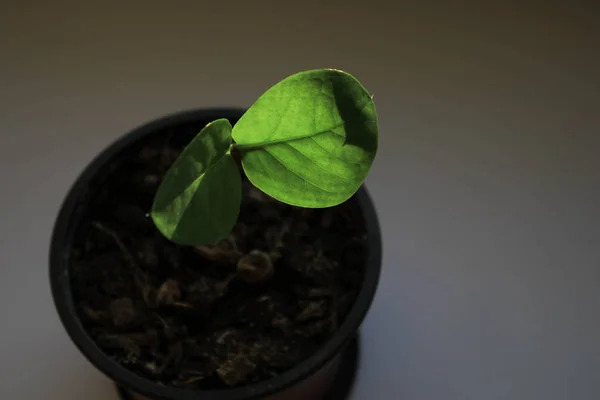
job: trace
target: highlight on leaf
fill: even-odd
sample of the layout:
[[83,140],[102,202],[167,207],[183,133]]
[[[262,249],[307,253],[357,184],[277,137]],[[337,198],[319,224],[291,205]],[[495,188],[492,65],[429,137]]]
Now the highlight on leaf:
[[322,69],[302,72],[286,78],[265,92],[244,114],[234,126],[232,136],[243,153],[242,163],[244,171],[251,182],[267,194],[285,203],[305,207],[329,207],[344,202],[356,192],[366,177],[377,152],[378,142],[378,125],[375,107],[370,93],[351,75],[340,70]]

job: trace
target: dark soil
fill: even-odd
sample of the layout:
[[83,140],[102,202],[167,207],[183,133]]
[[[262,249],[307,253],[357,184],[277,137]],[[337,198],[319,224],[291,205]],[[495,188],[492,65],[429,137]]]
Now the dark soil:
[[244,180],[244,195],[239,220],[230,237],[215,245],[195,247],[178,246],[168,241],[157,231],[148,215],[154,194],[163,175],[188,140],[199,130],[197,126],[183,127],[160,134],[121,156],[91,185],[71,252],[72,261],[71,279],[74,298],[79,316],[90,335],[105,352],[126,367],[148,378],[166,385],[207,389],[231,387],[268,379],[294,366],[310,355],[330,337],[346,316],[361,285],[366,254],[365,231],[361,212],[354,198],[337,207],[325,209],[305,209],[285,205],[268,197]]

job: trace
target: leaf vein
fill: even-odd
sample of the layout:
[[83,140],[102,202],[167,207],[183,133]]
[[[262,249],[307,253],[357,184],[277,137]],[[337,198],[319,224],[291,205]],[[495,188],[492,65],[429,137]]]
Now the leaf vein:
[[343,159],[334,154],[318,142],[315,140],[313,136],[309,137],[313,142],[327,153],[333,158],[344,163],[346,163],[352,165],[359,166],[360,168],[361,164],[358,162],[351,162]]
[[[314,159],[310,158],[297,148],[293,146],[289,143],[284,143],[287,145],[303,157],[308,160],[316,166],[321,169],[329,173],[330,173],[338,178],[348,181],[352,181],[354,179],[352,178],[351,178],[339,175],[327,169],[321,165],[317,163]],[[337,158],[334,156],[332,156],[332,158]],[[343,160],[338,160],[343,162]],[[327,154],[331,155],[330,153]]]
[[303,181],[320,190],[329,193],[333,194],[337,194],[337,192],[326,189],[305,178],[295,171],[287,167],[284,162],[283,162],[276,156],[266,149],[264,149],[265,153],[268,154],[288,171],[295,175]]

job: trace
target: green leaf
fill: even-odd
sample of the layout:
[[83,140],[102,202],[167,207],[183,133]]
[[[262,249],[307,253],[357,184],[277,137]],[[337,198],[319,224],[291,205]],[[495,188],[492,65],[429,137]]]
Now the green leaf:
[[240,172],[229,151],[232,140],[231,133],[233,128],[227,119],[219,119],[208,124],[189,144],[168,171],[156,194],[151,214],[154,223],[163,235],[174,242],[185,245],[195,245],[215,242],[227,236],[235,225],[239,212],[242,194]]
[[243,152],[242,165],[249,180],[268,195],[288,204],[312,208],[332,206],[344,202],[357,191],[367,176],[378,149],[378,126],[376,110],[371,95],[353,76],[343,71],[328,69],[322,69],[302,72],[288,77],[269,89],[252,105],[235,125],[232,134],[238,149]]

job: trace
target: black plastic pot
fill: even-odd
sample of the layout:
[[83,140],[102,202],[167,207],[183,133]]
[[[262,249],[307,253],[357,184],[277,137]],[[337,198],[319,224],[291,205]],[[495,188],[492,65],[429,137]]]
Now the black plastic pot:
[[57,218],[51,240],[50,259],[50,282],[56,308],[67,332],[77,347],[92,364],[121,387],[144,398],[174,400],[245,400],[266,398],[271,399],[318,399],[334,381],[336,374],[339,375],[340,366],[349,363],[341,357],[348,345],[353,341],[375,295],[381,267],[381,245],[380,230],[374,206],[363,186],[356,195],[366,221],[368,240],[368,256],[364,281],[355,303],[346,319],[332,338],[315,353],[300,364],[271,380],[233,389],[203,391],[166,387],[133,373],[108,357],[87,334],[77,316],[72,296],[69,275],[69,254],[82,211],[86,206],[87,196],[99,175],[125,155],[131,146],[158,134],[169,128],[175,129],[179,126],[197,126],[197,132],[209,122],[219,118],[227,118],[234,124],[245,111],[241,109],[203,109],[171,115],[149,123],[125,135],[107,148],[85,169],[68,193]]

